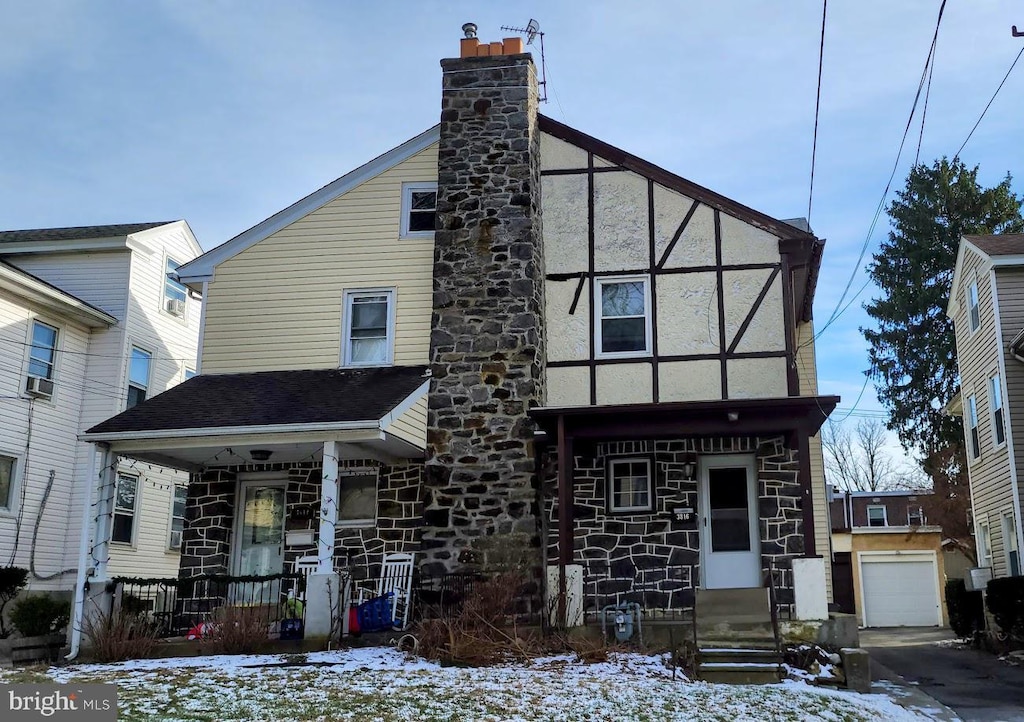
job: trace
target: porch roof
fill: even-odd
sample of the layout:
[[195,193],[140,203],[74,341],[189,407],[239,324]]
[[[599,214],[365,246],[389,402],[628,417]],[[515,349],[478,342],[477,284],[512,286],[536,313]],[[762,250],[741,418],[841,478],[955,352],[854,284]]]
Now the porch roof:
[[346,456],[374,458],[416,457],[424,449],[391,432],[391,424],[425,395],[430,384],[426,365],[396,367],[281,371],[197,376],[87,430],[81,440],[106,443],[117,453],[183,469],[196,469],[211,465],[250,463],[252,449],[269,450],[277,462],[315,457],[324,441],[332,440],[351,445]]
[[813,436],[841,399],[830,395],[655,403],[598,406],[538,407],[529,412],[544,432],[553,440],[557,437],[559,418],[563,419],[565,435],[576,439],[663,438],[686,436],[735,435],[802,432]]

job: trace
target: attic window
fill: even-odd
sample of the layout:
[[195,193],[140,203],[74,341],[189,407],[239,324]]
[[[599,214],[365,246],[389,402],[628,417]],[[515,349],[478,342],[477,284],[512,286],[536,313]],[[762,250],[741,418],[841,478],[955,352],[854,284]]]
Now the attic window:
[[400,234],[402,238],[433,237],[435,225],[437,198],[437,183],[404,183],[402,187],[402,206],[401,229]]

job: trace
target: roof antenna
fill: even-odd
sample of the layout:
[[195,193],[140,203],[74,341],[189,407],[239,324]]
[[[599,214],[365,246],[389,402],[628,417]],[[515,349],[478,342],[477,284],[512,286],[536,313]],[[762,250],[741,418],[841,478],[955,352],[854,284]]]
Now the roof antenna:
[[526,35],[526,45],[532,45],[535,38],[539,37],[540,41],[539,44],[541,59],[541,79],[538,84],[540,88],[541,97],[538,99],[542,102],[547,102],[546,71],[544,49],[544,34],[540,29],[539,22],[531,18],[525,28],[509,26],[501,26],[500,30]]

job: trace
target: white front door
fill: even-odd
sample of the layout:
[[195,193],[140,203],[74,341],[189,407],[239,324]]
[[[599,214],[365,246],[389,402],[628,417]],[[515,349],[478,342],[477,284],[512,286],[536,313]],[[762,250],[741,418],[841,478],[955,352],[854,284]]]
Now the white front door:
[[755,465],[754,456],[710,456],[701,458],[701,518],[702,586],[708,589],[761,587],[762,583]]
[[[285,511],[285,487],[283,483],[243,481],[240,488],[236,540],[236,576],[265,576],[279,574],[283,572],[283,559]],[[270,590],[256,589],[246,591],[246,596],[256,596],[265,591],[271,596]],[[264,582],[264,586],[280,586],[280,582]]]

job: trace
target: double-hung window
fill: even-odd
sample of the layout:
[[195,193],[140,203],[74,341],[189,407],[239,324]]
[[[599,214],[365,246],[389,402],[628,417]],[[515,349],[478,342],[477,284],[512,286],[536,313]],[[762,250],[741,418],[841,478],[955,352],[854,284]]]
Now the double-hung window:
[[343,366],[375,366],[391,364],[393,359],[394,299],[394,290],[373,290],[369,291],[350,291],[345,294],[345,316],[343,334]]
[[4,455],[0,455],[0,510],[9,511],[14,508],[14,477],[16,466],[16,458]]
[[967,398],[967,429],[968,433],[971,459],[978,459],[981,455],[980,438],[978,424],[978,417],[976,396],[972,394]]
[[644,512],[653,510],[653,489],[651,460],[647,458],[624,458],[609,460],[607,469],[608,499],[608,508],[610,512]]
[[970,285],[968,289],[968,309],[970,328],[972,333],[980,327],[980,320],[979,297],[977,280],[974,280]]
[[146,399],[150,378],[152,362],[152,354],[137,347],[132,347],[129,365],[128,381],[127,404],[126,408],[132,408]]
[[1003,514],[1002,521],[1003,543],[1006,560],[1008,574],[1011,576],[1019,576],[1021,572],[1016,526],[1014,522],[1014,517],[1012,512]]
[[32,340],[29,355],[28,376],[51,381],[54,377],[58,335],[58,329],[42,322],[34,321],[32,331]]
[[1005,434],[1001,388],[1001,380],[998,374],[989,379],[989,394],[992,417],[993,433],[994,441],[996,446],[1000,446],[1005,443]]
[[175,316],[181,317],[185,316],[187,294],[187,290],[185,286],[175,279],[174,274],[180,264],[171,257],[167,257],[165,263],[165,277],[163,295],[164,310]]
[[435,226],[437,195],[437,183],[422,183],[405,183],[402,187],[402,211],[400,234],[402,238],[433,237]]
[[992,567],[992,551],[990,530],[988,520],[978,522],[978,537],[976,541],[978,560],[979,566],[984,567]]
[[925,523],[925,517],[923,509],[920,505],[912,505],[908,507],[908,526],[923,526]]
[[882,527],[887,526],[887,515],[885,506],[868,506],[867,509],[868,527]]
[[338,513],[338,526],[363,526],[375,524],[377,511],[377,474],[369,473],[342,474],[339,478]]
[[171,517],[171,526],[170,533],[169,548],[173,550],[179,550],[181,546],[184,526],[187,495],[187,487],[178,485],[174,485],[173,490]]
[[646,277],[598,279],[596,284],[595,303],[598,312],[595,316],[595,346],[598,357],[622,357],[651,355],[651,323],[649,283]]
[[131,544],[134,540],[135,523],[138,500],[138,477],[118,473],[115,494],[113,517],[111,531],[111,542]]

